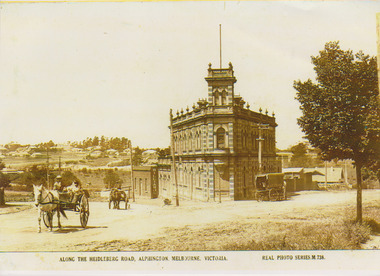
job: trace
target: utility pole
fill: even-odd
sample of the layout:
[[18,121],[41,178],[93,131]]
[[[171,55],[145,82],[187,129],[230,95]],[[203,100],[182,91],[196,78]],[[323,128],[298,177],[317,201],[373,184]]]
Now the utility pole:
[[174,139],[173,124],[173,118],[172,109],[170,109],[170,122],[171,140],[171,150],[172,160],[172,164],[174,175],[176,191],[176,206],[179,206],[178,186],[178,182],[177,177],[175,159]]
[[219,203],[221,203],[222,202],[221,197],[221,191],[222,193],[221,188],[221,181],[220,176],[218,180],[219,182]]
[[135,202],[135,191],[133,175],[133,150],[132,143],[133,142],[129,141],[130,153],[130,157],[131,173],[131,178],[132,188],[133,202]]
[[344,172],[345,184],[347,190],[349,188],[348,179],[347,163],[347,159],[345,159],[344,162]]
[[46,175],[47,179],[47,188],[50,189],[49,176],[49,157],[48,146],[46,150],[47,150],[47,177]]
[[61,156],[59,156],[59,175],[61,175]]
[[262,143],[264,140],[264,138],[262,136],[262,130],[269,129],[268,125],[266,124],[260,124],[258,125],[259,133],[259,138],[255,139],[259,142],[258,156],[259,168],[259,173],[262,173],[262,151],[263,151],[262,147]]
[[325,189],[327,189],[327,161],[323,162],[325,163]]

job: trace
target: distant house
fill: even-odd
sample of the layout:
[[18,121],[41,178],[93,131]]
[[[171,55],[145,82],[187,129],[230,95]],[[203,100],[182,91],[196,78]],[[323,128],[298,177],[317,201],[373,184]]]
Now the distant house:
[[158,180],[158,170],[157,166],[137,166],[133,168],[133,185],[135,190],[134,192],[136,197],[157,198],[159,193]]
[[321,173],[315,169],[303,168],[285,168],[282,170],[284,174],[284,180],[286,184],[286,188],[287,192],[292,192],[306,190],[316,190],[319,188],[318,187],[314,181],[313,183],[313,177],[316,175],[320,175]]
[[38,158],[43,157],[43,154],[39,152],[36,152],[30,155],[32,156],[30,157],[34,158]]
[[288,167],[291,161],[293,154],[294,153],[286,151],[276,152],[276,159],[281,162],[282,168],[284,168]]
[[27,152],[22,151],[20,152],[13,152],[9,155],[16,157],[28,157],[31,155]]
[[109,149],[105,152],[109,155],[113,155],[111,156],[115,155],[119,155],[119,152],[117,150],[113,149]]
[[83,149],[79,148],[74,148],[76,147],[72,148],[69,150],[72,152],[83,152]]
[[327,189],[345,187],[346,185],[344,179],[344,173],[343,168],[336,168],[332,167],[328,168],[319,167],[319,168],[314,169],[321,173],[318,175],[313,175],[313,181],[317,184],[319,188],[323,189],[323,188]]
[[89,156],[94,158],[98,158],[102,156],[102,152],[100,151],[94,151],[90,153],[89,152]]

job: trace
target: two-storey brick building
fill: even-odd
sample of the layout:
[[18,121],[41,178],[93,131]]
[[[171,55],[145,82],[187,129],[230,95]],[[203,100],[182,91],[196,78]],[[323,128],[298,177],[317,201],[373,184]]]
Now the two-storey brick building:
[[[205,78],[208,84],[208,98],[199,100],[197,105],[193,105],[192,110],[187,109],[176,113],[172,119],[173,127],[174,145],[178,182],[179,197],[206,201],[212,199],[253,199],[255,190],[254,179],[259,172],[281,172],[281,165],[276,159],[275,134],[276,123],[273,113],[271,117],[266,113],[251,111],[241,96],[236,95],[234,90],[235,78],[231,62],[228,68],[222,69],[213,69],[209,63],[208,76]],[[171,197],[175,195],[175,183],[170,159],[159,159],[159,184],[160,194],[164,197]]]

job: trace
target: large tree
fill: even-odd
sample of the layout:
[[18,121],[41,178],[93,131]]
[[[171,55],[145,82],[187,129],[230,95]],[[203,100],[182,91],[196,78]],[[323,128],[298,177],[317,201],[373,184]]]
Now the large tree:
[[107,170],[106,174],[103,180],[106,186],[106,188],[110,189],[113,188],[120,188],[123,182],[119,175],[113,170]]
[[355,54],[350,50],[342,50],[337,42],[330,42],[325,44],[325,48],[316,56],[311,57],[316,75],[315,83],[310,79],[304,82],[300,81],[294,81],[294,87],[297,91],[296,99],[301,103],[302,116],[297,120],[310,143],[315,147],[320,149],[324,160],[339,159],[351,159],[355,162],[357,181],[357,221],[362,222],[362,201],[361,168],[377,166],[380,156],[380,118],[379,95],[376,58],[366,55],[360,51]]
[[293,167],[310,167],[312,163],[311,157],[307,155],[307,145],[304,143],[298,143],[290,148],[290,150],[293,154],[290,164]]

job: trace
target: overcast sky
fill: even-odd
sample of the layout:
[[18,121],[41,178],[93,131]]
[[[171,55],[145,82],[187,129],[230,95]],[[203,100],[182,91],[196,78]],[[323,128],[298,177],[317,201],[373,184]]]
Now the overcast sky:
[[343,49],[362,50],[369,55],[376,55],[376,12],[380,11],[380,1],[305,2],[301,1],[281,2],[245,2],[172,2],[84,3],[38,3],[0,4],[0,145],[12,141],[27,144],[32,144],[52,140],[59,143],[104,135],[108,137],[128,137],[139,147],[165,147],[169,145],[169,111],[189,107],[199,99],[207,97],[207,84],[205,80],[209,61],[215,67],[219,67],[219,24],[222,24],[222,38],[223,68],[232,62],[237,80],[234,93],[240,94],[251,106],[252,110],[258,111],[260,107],[276,114],[277,128],[277,147],[283,149],[302,140],[302,133],[295,120],[301,115],[292,85],[294,80],[304,80],[315,76],[309,56],[318,54],[327,41],[339,40]]

